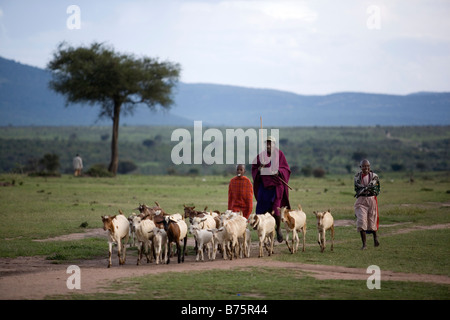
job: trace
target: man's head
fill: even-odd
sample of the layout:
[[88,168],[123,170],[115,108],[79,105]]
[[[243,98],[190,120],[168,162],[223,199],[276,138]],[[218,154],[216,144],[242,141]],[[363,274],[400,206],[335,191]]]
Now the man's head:
[[360,162],[360,167],[362,171],[363,174],[365,174],[369,173],[370,169],[370,164],[369,160],[365,159]]
[[272,148],[274,148],[276,143],[276,139],[274,137],[270,136],[268,138],[267,136],[266,143],[266,149],[268,154],[270,155],[272,150]]

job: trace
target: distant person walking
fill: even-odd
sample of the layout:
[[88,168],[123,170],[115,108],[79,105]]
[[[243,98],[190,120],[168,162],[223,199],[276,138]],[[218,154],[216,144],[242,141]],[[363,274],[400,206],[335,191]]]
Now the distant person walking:
[[236,176],[230,180],[228,194],[228,209],[234,212],[238,212],[242,211],[244,217],[248,219],[253,209],[253,186],[249,178],[245,177],[245,166],[242,164],[238,164],[236,170]]
[[360,232],[362,243],[362,250],[366,250],[366,234],[373,234],[375,248],[380,245],[379,244],[377,233],[379,225],[379,218],[377,196],[380,192],[380,184],[378,175],[370,170],[370,163],[367,159],[363,159],[360,164],[361,171],[354,176],[354,180],[355,196],[357,199],[354,204],[355,214],[357,221],[357,231]]
[[82,158],[78,155],[80,154],[76,154],[76,156],[73,160],[74,175],[75,177],[80,176],[82,172],[83,166]]

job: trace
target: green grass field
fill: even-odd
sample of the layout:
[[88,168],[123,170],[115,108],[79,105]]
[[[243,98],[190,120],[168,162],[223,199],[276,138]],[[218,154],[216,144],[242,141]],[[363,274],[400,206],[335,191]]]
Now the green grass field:
[[[22,175],[5,174],[0,176],[0,182],[14,182],[13,186],[0,187],[1,214],[3,221],[0,225],[0,257],[34,256],[39,255],[58,263],[65,263],[102,256],[107,252],[107,245],[104,239],[95,238],[71,241],[36,242],[32,241],[82,231],[81,223],[87,223],[87,228],[102,228],[100,215],[116,214],[120,208],[127,215],[141,203],[152,204],[156,200],[169,213],[183,212],[183,204],[225,211],[227,204],[227,193],[228,183],[232,176],[199,176],[195,177],[119,175],[115,178],[77,178],[67,175],[57,178],[33,178]],[[308,217],[307,246],[306,252],[291,255],[285,246],[280,246],[280,252],[269,259],[301,263],[366,268],[370,265],[377,265],[383,270],[398,272],[431,274],[450,276],[449,264],[450,254],[448,247],[450,236],[447,228],[417,230],[399,233],[399,231],[420,226],[430,226],[450,223],[450,172],[417,173],[412,184],[408,176],[397,173],[381,175],[381,193],[379,197],[380,221],[380,247],[361,251],[359,235],[353,226],[336,227],[336,241],[334,253],[329,251],[329,245],[322,255],[317,244],[314,210],[324,210],[330,208],[335,220],[354,220],[353,207],[353,184],[352,175],[329,176],[325,178],[294,178],[289,183],[294,189],[290,194],[291,206],[301,204]],[[164,274],[160,277],[150,276],[115,281],[112,288],[133,286],[132,293],[95,294],[86,296],[72,295],[72,299],[182,299],[188,296],[194,299],[436,299],[450,299],[450,286],[426,283],[383,281],[382,290],[368,290],[362,281],[338,280],[317,280],[302,271],[286,274],[271,269],[254,266],[254,268],[235,271],[220,271],[212,270],[202,273],[201,290],[194,290],[193,285],[199,278],[197,273]],[[226,284],[219,289],[206,279],[214,279],[218,282]],[[168,282],[176,282],[177,290],[168,286]]]

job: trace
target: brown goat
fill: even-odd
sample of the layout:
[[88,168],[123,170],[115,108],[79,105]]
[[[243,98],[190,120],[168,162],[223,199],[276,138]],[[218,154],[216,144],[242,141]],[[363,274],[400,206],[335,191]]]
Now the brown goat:
[[[174,221],[171,217],[167,216],[162,221],[165,230],[167,234],[169,251],[168,253],[167,264],[171,263],[170,262],[171,250],[171,244],[172,242],[176,244],[177,249],[178,263],[184,262],[184,258],[187,240],[187,227],[186,223],[182,220]],[[183,252],[181,254],[181,243],[180,245],[181,240],[184,240]]]
[[207,207],[205,207],[204,211],[200,211],[194,210],[195,208],[195,206],[189,207],[184,204],[184,214],[185,212],[184,218],[189,218],[190,223],[192,223],[192,219],[196,217],[204,217]]
[[139,206],[134,210],[139,210],[140,214],[140,216],[142,219],[146,219],[148,218],[153,220],[154,216],[155,216],[157,211],[159,210],[163,216],[167,215],[164,210],[160,207],[159,203],[155,201],[156,206],[152,207],[148,207],[147,205],[143,204],[139,204]]

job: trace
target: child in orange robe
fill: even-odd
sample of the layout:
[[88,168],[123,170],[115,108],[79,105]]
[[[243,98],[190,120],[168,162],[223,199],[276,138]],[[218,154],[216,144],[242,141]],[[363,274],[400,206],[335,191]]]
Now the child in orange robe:
[[237,166],[236,172],[237,176],[231,179],[229,184],[228,197],[228,210],[232,210],[234,212],[238,212],[242,211],[245,218],[248,219],[253,209],[253,186],[250,180],[245,175],[245,167],[242,163]]

